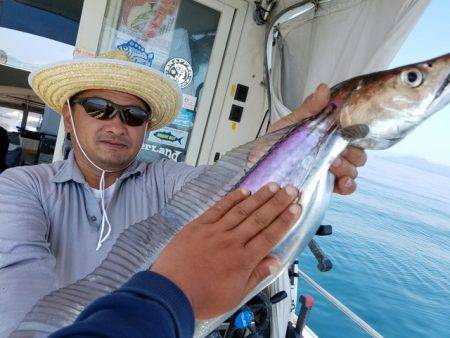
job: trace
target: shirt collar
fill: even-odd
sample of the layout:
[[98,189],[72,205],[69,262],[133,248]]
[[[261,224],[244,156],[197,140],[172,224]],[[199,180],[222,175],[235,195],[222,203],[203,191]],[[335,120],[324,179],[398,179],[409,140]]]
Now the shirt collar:
[[[57,183],[61,183],[66,182],[72,180],[76,182],[84,184],[86,182],[74,158],[73,149],[69,154],[68,159],[64,161],[62,165],[53,178],[51,182]],[[145,169],[146,163],[142,161],[136,159],[127,167],[119,178],[118,181],[124,180],[133,175],[141,175]]]

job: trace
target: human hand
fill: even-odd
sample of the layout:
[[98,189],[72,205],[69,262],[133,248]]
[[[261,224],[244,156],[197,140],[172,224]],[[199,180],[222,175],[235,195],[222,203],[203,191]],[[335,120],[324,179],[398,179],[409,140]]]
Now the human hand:
[[[330,170],[336,177],[334,188],[334,192],[343,195],[352,194],[356,189],[356,184],[355,180],[358,174],[357,167],[363,166],[367,159],[365,151],[361,149],[352,146],[348,146],[334,162]],[[327,85],[322,84],[317,87],[316,91],[305,99],[303,103],[290,114],[279,120],[270,127],[268,131],[272,132],[292,124],[296,123],[319,113],[328,105],[330,98],[330,91]]]
[[302,207],[292,202],[298,198],[298,190],[290,185],[282,189],[275,183],[269,183],[251,196],[246,189],[238,189],[230,193],[199,217],[184,227],[169,243],[152,266],[151,270],[165,276],[177,285],[186,295],[190,301],[197,319],[213,318],[230,310],[239,304],[245,296],[267,277],[279,269],[279,263],[276,257],[268,255],[293,225],[300,215]]

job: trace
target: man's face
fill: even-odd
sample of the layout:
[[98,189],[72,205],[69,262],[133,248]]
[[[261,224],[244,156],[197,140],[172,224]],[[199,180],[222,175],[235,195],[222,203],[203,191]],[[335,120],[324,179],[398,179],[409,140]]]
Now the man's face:
[[[118,113],[110,120],[99,120],[88,115],[81,104],[72,104],[71,107],[77,134],[80,143],[86,153],[92,161],[103,169],[114,171],[122,169],[131,162],[140,150],[146,129],[146,124],[136,127],[128,126],[122,122]],[[93,97],[103,98],[122,106],[136,106],[146,109],[144,102],[133,95],[118,91],[94,89],[83,91],[75,96],[79,99]],[[79,154],[82,156],[75,139],[71,124],[67,106],[66,104],[63,111],[66,130],[70,132],[73,146],[75,149],[75,155]]]

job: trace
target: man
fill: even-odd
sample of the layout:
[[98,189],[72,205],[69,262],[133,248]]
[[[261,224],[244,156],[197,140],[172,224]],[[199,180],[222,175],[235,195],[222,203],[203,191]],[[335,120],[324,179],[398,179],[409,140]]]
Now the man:
[[[30,84],[37,94],[52,108],[63,115],[65,126],[73,141],[73,150],[68,160],[46,165],[12,168],[0,176],[0,307],[0,335],[4,335],[13,329],[39,298],[53,290],[70,284],[90,273],[102,262],[120,233],[130,225],[145,219],[162,210],[169,199],[185,183],[203,172],[204,167],[194,168],[167,160],[158,161],[150,164],[135,160],[143,142],[146,131],[160,128],[175,118],[180,107],[180,92],[170,81],[160,74],[142,66],[127,61],[97,58],[99,59],[75,60],[46,67],[30,75]],[[345,194],[355,190],[356,167],[365,163],[365,152],[350,147],[346,154],[338,160],[332,171],[338,177],[334,191]],[[317,113],[329,102],[329,89],[323,85],[293,113],[271,126],[274,130]]]

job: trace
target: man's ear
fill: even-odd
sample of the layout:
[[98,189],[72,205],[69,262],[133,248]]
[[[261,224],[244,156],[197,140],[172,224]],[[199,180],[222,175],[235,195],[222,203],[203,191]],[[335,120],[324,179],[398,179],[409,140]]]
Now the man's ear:
[[62,117],[64,122],[65,130],[66,133],[71,133],[72,128],[71,119],[68,109],[68,106],[66,102],[63,107],[62,113]]

